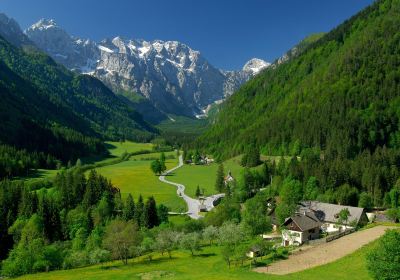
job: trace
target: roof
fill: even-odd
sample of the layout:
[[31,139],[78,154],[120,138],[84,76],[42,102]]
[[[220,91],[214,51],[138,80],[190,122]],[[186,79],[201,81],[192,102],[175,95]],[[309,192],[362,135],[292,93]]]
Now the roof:
[[283,225],[287,225],[292,221],[299,227],[301,231],[306,231],[311,229],[318,228],[322,225],[321,224],[317,217],[311,212],[306,212],[308,213],[298,214],[294,215],[287,219],[286,220]]
[[332,204],[315,201],[304,201],[299,204],[299,211],[312,211],[318,219],[322,222],[337,223],[338,221],[338,215],[340,211],[347,208],[350,214],[348,221],[350,222],[354,221],[359,222],[364,212],[364,208],[348,206]]

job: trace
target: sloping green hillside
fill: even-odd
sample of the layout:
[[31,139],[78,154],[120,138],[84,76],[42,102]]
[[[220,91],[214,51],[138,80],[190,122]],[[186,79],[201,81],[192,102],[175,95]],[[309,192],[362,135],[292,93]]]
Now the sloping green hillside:
[[306,147],[316,147],[330,154],[337,154],[350,158],[366,150],[372,152],[379,146],[400,148],[400,133],[399,129],[400,103],[400,0],[388,0],[377,2],[309,45],[298,55],[293,57],[288,61],[264,72],[246,84],[223,105],[216,123],[199,141],[198,146],[209,149],[212,153],[225,157],[234,156],[244,151],[246,146],[254,141],[268,154],[297,154]]
[[150,138],[157,130],[144,121],[139,113],[134,110],[131,104],[120,99],[98,80],[86,75],[76,75],[57,64],[46,55],[32,48],[26,47],[22,49],[12,45],[0,37],[0,89],[1,93],[0,114],[2,122],[0,129],[0,143],[11,145],[31,151],[39,151],[47,153],[64,160],[76,158],[80,156],[101,152],[105,150],[99,139],[119,139],[124,138],[136,140],[145,140]]

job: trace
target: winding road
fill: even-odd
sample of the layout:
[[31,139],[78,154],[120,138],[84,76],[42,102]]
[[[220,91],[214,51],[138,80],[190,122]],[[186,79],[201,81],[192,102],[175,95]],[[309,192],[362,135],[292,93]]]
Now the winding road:
[[[185,185],[166,180],[166,176],[171,173],[183,166],[183,158],[181,154],[179,157],[179,165],[167,171],[158,177],[160,181],[174,186],[177,188],[177,195],[183,199],[184,199],[188,207],[188,211],[184,214],[186,214],[193,219],[199,219],[204,216],[199,215],[199,208],[201,203],[198,199],[194,199],[190,197],[184,193],[185,189]],[[225,196],[225,194],[217,194],[205,198],[204,204],[209,212],[214,207],[214,202]]]

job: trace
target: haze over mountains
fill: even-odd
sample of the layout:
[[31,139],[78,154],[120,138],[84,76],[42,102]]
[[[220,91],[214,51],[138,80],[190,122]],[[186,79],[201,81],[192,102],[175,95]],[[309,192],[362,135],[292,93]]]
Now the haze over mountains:
[[182,43],[175,41],[149,41],[116,37],[112,39],[105,39],[100,42],[73,37],[57,25],[55,21],[42,19],[28,28],[25,32],[29,39],[58,62],[70,69],[82,73],[87,73],[98,78],[111,88],[115,93],[123,95],[136,104],[136,109],[143,114],[146,120],[156,123],[164,118],[166,114],[172,114],[190,116],[195,116],[203,113],[203,109],[213,103],[229,96],[248,80],[270,64],[260,59],[252,59],[239,71],[225,71],[218,69],[212,65],[197,51]]

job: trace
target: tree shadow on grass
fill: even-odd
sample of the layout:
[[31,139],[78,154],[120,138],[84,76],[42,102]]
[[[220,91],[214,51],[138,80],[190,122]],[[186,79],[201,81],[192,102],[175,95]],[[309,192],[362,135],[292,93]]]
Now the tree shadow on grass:
[[214,253],[199,253],[201,254],[197,254],[193,257],[198,257],[205,258],[215,256],[217,255]]

